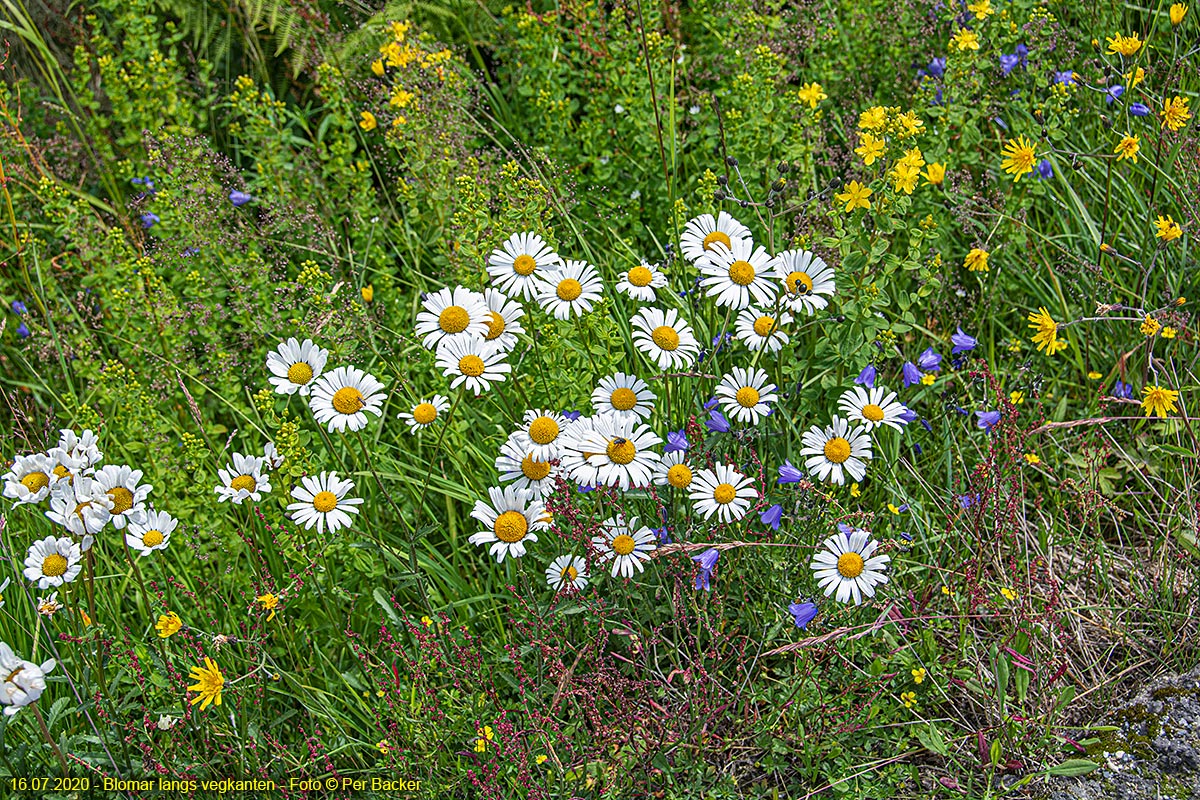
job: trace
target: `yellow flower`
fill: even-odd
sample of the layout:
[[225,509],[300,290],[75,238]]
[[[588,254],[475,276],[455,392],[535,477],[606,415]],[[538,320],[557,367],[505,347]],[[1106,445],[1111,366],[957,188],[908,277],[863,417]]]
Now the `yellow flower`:
[[389,99],[389,104],[402,109],[408,107],[416,96],[415,94],[399,87],[396,87],[392,95]]
[[494,739],[493,729],[489,726],[485,726],[476,730],[478,738],[475,743],[475,751],[481,753],[486,751],[487,742]]
[[1174,131],[1180,130],[1191,117],[1188,107],[1190,99],[1180,96],[1164,100],[1164,108],[1161,113],[1162,119],[1162,126],[1167,127]]
[[1011,602],[1016,601],[1018,597],[1017,593],[1008,587],[1005,587],[1000,591],[1004,598]]
[[1019,405],[1023,403],[1025,395],[1023,391],[1015,390],[1009,393],[1009,398],[1010,402],[1015,405]]
[[898,165],[902,165],[913,168],[919,171],[921,167],[926,165],[923,155],[919,147],[913,147],[905,152],[905,155],[898,161]]
[[433,620],[427,616],[423,616],[421,619],[421,622],[424,626],[429,627],[433,625]]
[[536,755],[535,760],[536,764],[539,765],[543,764],[548,758],[545,754],[541,754],[537,756]]
[[369,131],[374,130],[377,126],[377,121],[372,112],[365,110],[361,112],[361,117],[359,125],[364,131]]
[[1160,417],[1166,417],[1177,410],[1176,404],[1180,392],[1153,385],[1142,388],[1143,398],[1141,404],[1145,416],[1149,417],[1153,414]]
[[871,197],[872,191],[870,188],[862,186],[856,181],[851,181],[845,188],[844,192],[835,195],[835,199],[840,203],[845,203],[845,213],[851,213],[858,208],[870,209],[871,203],[867,198]]
[[384,74],[384,65],[383,60],[379,59],[372,62],[371,67],[372,72],[377,76],[382,77]]
[[361,288],[361,295],[364,302],[369,303],[373,302],[374,293],[373,284],[370,284]]
[[900,697],[906,708],[911,708],[916,705],[916,697],[915,692],[902,692]]
[[378,742],[375,745],[381,754],[386,755],[390,753],[391,749],[391,745],[389,741],[385,739]]
[[811,109],[816,109],[818,104],[821,100],[828,99],[822,87],[819,83],[805,83],[797,92],[797,97],[801,102],[808,103]]
[[892,503],[888,503],[887,506],[888,509],[892,514],[897,515],[901,513],[900,509],[896,505]]
[[1140,330],[1142,334],[1148,337],[1153,337],[1159,332],[1161,325],[1158,321],[1151,316],[1147,315],[1141,325]]
[[970,271],[989,271],[988,261],[989,254],[986,250],[979,248],[973,248],[964,259],[964,266]]
[[856,498],[861,496],[861,491],[860,486],[858,482],[853,482],[850,488],[850,492],[851,496]]
[[221,705],[221,695],[224,684],[224,678],[215,662],[211,658],[205,657],[205,665],[192,667],[190,671],[190,678],[198,682],[187,687],[188,691],[194,691],[199,694],[191,702],[191,706],[201,702],[200,711],[205,710],[210,703],[217,706]]
[[264,610],[270,611],[267,621],[273,620],[276,615],[276,609],[279,603],[279,599],[277,595],[270,593],[256,597],[257,601],[261,604]]
[[979,51],[980,45],[977,34],[973,31],[965,28],[961,28],[953,37],[950,44],[956,49],[960,51],[970,50]]
[[919,685],[923,683],[927,674],[926,668],[916,668],[911,670],[911,672],[914,682]]
[[904,138],[922,133],[924,126],[923,122],[914,112],[910,111],[902,114],[897,117],[897,121],[901,127],[900,136]]
[[978,2],[972,3],[967,6],[968,11],[974,13],[977,20],[983,20],[995,12],[991,5],[990,0],[978,0]]
[[887,118],[886,109],[881,106],[875,106],[861,113],[858,122],[859,129],[874,130],[878,130],[886,125]]
[[1031,453],[1024,454],[1024,458],[1029,465],[1036,465],[1041,463],[1041,459],[1037,454]]
[[1164,241],[1171,241],[1180,238],[1182,234],[1181,227],[1176,223],[1170,215],[1164,217],[1159,215],[1154,223],[1157,229],[1156,236]]
[[85,626],[91,626],[93,623],[92,619],[84,609],[80,608],[79,611],[81,619]]
[[1143,42],[1139,38],[1138,34],[1135,33],[1129,36],[1118,34],[1114,37],[1107,37],[1108,49],[1108,54],[1118,54],[1128,57],[1135,55],[1142,46]]
[[1172,339],[1176,337],[1177,333],[1176,329],[1169,326],[1164,326],[1161,331],[1161,337],[1165,339]]
[[926,386],[930,386],[934,384],[936,377],[934,373],[927,373],[921,376],[921,383]]
[[1128,159],[1136,164],[1138,160],[1138,154],[1140,147],[1140,137],[1136,135],[1125,134],[1116,147],[1113,153],[1117,154],[1117,161]]
[[1178,26],[1183,20],[1189,8],[1185,4],[1179,3],[1175,3],[1169,7],[1169,16],[1173,26]]
[[1145,79],[1145,69],[1140,66],[1133,71],[1127,73],[1123,76],[1128,88],[1133,88],[1140,84]]
[[904,164],[903,162],[898,162],[894,168],[890,173],[894,181],[894,191],[901,192],[911,195],[920,176],[920,172],[918,168]]
[[1087,378],[1090,380],[1098,380],[1103,377],[1101,373],[1097,371],[1089,371],[1087,374]]
[[885,145],[884,141],[875,137],[870,132],[860,134],[860,146],[853,151],[862,157],[865,165],[869,166],[874,164],[875,161],[883,155]]
[[181,620],[177,614],[172,612],[161,615],[155,625],[159,638],[167,638],[175,634],[182,628],[182,624]]
[[944,584],[941,588],[943,595],[947,595],[947,596],[951,595],[951,591],[949,587],[945,585]]
[[1014,182],[1019,181],[1022,176],[1033,171],[1036,158],[1036,148],[1023,135],[1014,140],[1007,140],[1002,152],[1005,157],[1001,164],[1005,172],[1014,175]]
[[929,185],[941,185],[944,181],[946,170],[946,166],[938,162],[929,163],[924,175]]
[[1038,345],[1038,351],[1045,351],[1050,357],[1069,346],[1066,340],[1059,341],[1057,337],[1057,323],[1049,314],[1048,310],[1044,307],[1040,307],[1038,313],[1030,313],[1027,317],[1029,324],[1029,328],[1037,330],[1031,341]]

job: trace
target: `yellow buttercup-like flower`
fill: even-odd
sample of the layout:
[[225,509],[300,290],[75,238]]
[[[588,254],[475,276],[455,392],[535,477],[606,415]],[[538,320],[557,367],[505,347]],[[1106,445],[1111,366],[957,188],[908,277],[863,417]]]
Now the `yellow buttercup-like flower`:
[[1169,7],[1169,17],[1173,26],[1178,26],[1183,20],[1188,10],[1188,6],[1181,3],[1175,3]]
[[1142,392],[1143,398],[1141,404],[1145,416],[1155,415],[1161,417],[1166,417],[1177,411],[1177,402],[1179,395],[1179,391],[1167,389],[1156,385],[1143,387]]
[[860,146],[853,151],[862,158],[865,165],[870,166],[874,164],[877,159],[883,156],[885,145],[884,141],[868,132],[860,134]]
[[1138,161],[1138,153],[1140,149],[1140,137],[1136,135],[1125,134],[1115,147],[1114,152],[1117,156],[1117,161],[1128,159],[1136,164]]
[[951,39],[951,46],[960,51],[972,50],[977,51],[981,48],[977,34],[973,31],[965,28],[960,28],[958,32]]
[[805,83],[797,92],[797,97],[800,101],[809,105],[811,109],[816,109],[818,104],[821,100],[828,99],[820,83]]
[[967,9],[974,14],[977,20],[983,20],[994,13],[990,0],[979,0],[976,2],[968,4]]
[[851,213],[858,208],[870,209],[871,205],[869,198],[873,191],[868,187],[863,186],[856,181],[851,181],[845,188],[844,192],[835,195],[835,199],[840,203],[845,203],[845,213]]
[[887,123],[887,112],[885,108],[881,106],[875,106],[861,113],[857,124],[860,129],[871,130],[877,130],[883,128]]
[[377,126],[377,120],[371,111],[361,111],[361,117],[359,125],[364,131],[369,131],[374,130]]
[[938,162],[933,162],[928,164],[924,175],[929,185],[940,185],[944,182],[946,170],[946,166]]

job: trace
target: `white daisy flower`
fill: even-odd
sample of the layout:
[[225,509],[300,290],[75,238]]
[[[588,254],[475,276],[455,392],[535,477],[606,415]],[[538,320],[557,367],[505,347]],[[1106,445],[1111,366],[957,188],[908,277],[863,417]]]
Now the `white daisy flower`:
[[99,463],[104,456],[98,447],[98,437],[92,430],[86,429],[77,436],[72,429],[61,429],[58,447],[62,448],[71,458],[78,459],[83,462],[81,470],[87,470]]
[[582,419],[573,426],[561,456],[562,465],[572,479],[582,485],[618,486],[623,490],[649,484],[660,455],[648,449],[661,443],[661,439],[646,425],[640,424],[635,420],[601,415],[589,419],[587,424],[581,425]]
[[58,600],[58,592],[56,591],[47,596],[39,597],[36,604],[36,610],[38,614],[49,618],[62,609],[63,605]]
[[285,462],[285,458],[278,451],[274,442],[268,441],[264,446],[263,464],[266,469],[271,471],[278,470]]
[[870,534],[865,530],[849,528],[847,533],[839,532],[824,541],[822,550],[818,551],[810,565],[816,579],[823,589],[826,597],[833,595],[836,589],[836,601],[843,603],[853,597],[855,604],[860,605],[864,594],[869,598],[875,596],[875,587],[886,583],[889,579],[883,572],[890,558],[886,555],[872,556],[879,543],[870,539]]
[[347,479],[338,479],[336,472],[323,472],[316,476],[301,477],[301,485],[292,488],[291,495],[297,502],[287,505],[290,519],[310,530],[315,524],[320,535],[327,525],[331,535],[343,527],[349,528],[352,523],[351,514],[358,514],[358,506],[365,501],[361,498],[350,498],[345,495],[354,488],[354,483]]
[[547,585],[556,592],[566,590],[581,591],[588,585],[588,577],[586,561],[583,557],[568,554],[557,557],[545,570]]
[[531,444],[526,436],[520,431],[516,431],[508,437],[495,461],[495,468],[499,472],[501,483],[514,482],[518,488],[529,490],[534,499],[543,500],[555,491],[556,484],[555,479],[561,472],[561,466],[549,460],[539,460],[534,457]]
[[125,536],[126,545],[139,551],[141,556],[149,555],[153,550],[165,550],[169,543],[171,535],[178,525],[178,521],[168,513],[151,509],[143,522],[130,524]]
[[94,474],[94,463],[86,449],[76,449],[75,454],[60,446],[56,446],[48,451],[46,455],[51,459],[54,464],[51,480],[52,484],[60,480],[72,480],[77,475],[83,475],[90,476]]
[[726,212],[721,210],[716,218],[709,214],[703,214],[689,221],[686,225],[680,240],[681,250],[688,261],[695,263],[713,251],[718,244],[732,250],[735,242],[744,240],[748,241],[752,238],[749,229]]
[[603,524],[600,535],[592,538],[592,543],[600,554],[599,563],[613,561],[611,574],[614,579],[619,574],[626,578],[632,578],[636,569],[639,574],[645,569],[643,563],[651,558],[651,554],[657,547],[655,535],[647,526],[638,527],[638,517],[633,517],[627,525],[623,516],[619,514],[614,518],[608,518]]
[[706,520],[716,513],[720,522],[729,522],[739,520],[747,513],[753,500],[758,498],[758,492],[753,488],[751,479],[737,472],[733,465],[724,465],[718,464],[714,470],[704,469],[697,473],[690,487],[689,496],[694,503],[696,512],[703,514]]
[[127,466],[105,465],[99,469],[95,476],[95,481],[111,500],[111,521],[118,530],[124,528],[128,522],[141,522],[146,516],[146,498],[153,488],[150,484],[139,484],[144,473],[140,470],[134,470]]
[[293,337],[277,346],[276,351],[267,352],[266,366],[272,374],[268,381],[275,387],[276,394],[289,395],[298,393],[302,396],[307,396],[315,380],[323,373],[330,352],[315,345],[311,339],[305,339],[302,343]]
[[535,532],[549,527],[548,517],[545,507],[540,500],[532,499],[530,491],[511,484],[507,487],[492,487],[488,489],[490,503],[478,499],[470,515],[485,526],[485,530],[476,533],[469,537],[469,543],[477,545],[490,545],[489,554],[495,557],[498,563],[502,563],[505,557],[519,558],[526,554],[526,543],[539,541]]
[[735,240],[731,249],[719,244],[696,264],[705,276],[699,284],[718,305],[728,306],[736,310],[744,309],[753,304],[770,307],[775,303],[776,287],[769,279],[767,271],[770,265],[770,257],[762,246],[755,249],[752,240]]
[[219,496],[219,502],[231,501],[235,504],[240,504],[248,498],[256,502],[261,502],[263,493],[270,493],[272,489],[268,475],[263,474],[263,457],[244,455],[234,452],[230,463],[226,468],[218,470],[220,484],[213,489]]
[[624,272],[615,287],[617,291],[621,292],[636,300],[643,302],[654,302],[656,298],[656,289],[661,288],[667,285],[667,277],[655,267],[644,262]]
[[744,369],[736,366],[731,372],[725,375],[715,391],[725,413],[737,421],[757,425],[761,416],[765,416],[771,412],[770,404],[777,402],[776,385],[766,383],[768,376],[763,369]]
[[10,578],[6,577],[2,583],[0,583],[0,608],[3,608],[5,603],[3,593],[7,589],[10,584],[11,580]]
[[43,453],[26,455],[18,455],[7,473],[3,476],[4,484],[3,495],[15,501],[14,506],[40,502],[48,497],[52,486],[60,479],[53,469],[58,465],[56,460]]
[[803,434],[801,456],[807,456],[806,467],[812,476],[840,485],[845,483],[845,472],[855,481],[862,481],[866,474],[867,462],[872,458],[872,443],[870,435],[858,425],[852,429],[847,421],[835,415],[830,425],[823,429],[815,425]]
[[484,291],[484,299],[490,313],[488,329],[484,337],[486,341],[494,343],[503,351],[511,351],[517,344],[517,336],[526,333],[520,320],[525,310],[517,300],[508,298],[503,293],[488,287]]
[[491,314],[482,294],[458,285],[453,290],[447,287],[433,293],[426,294],[422,302],[424,310],[417,315],[415,330],[417,334],[424,336],[423,346],[430,350],[438,349],[451,341],[469,341],[482,338],[488,334]]
[[557,319],[564,320],[569,319],[573,313],[577,316],[581,316],[592,309],[594,303],[600,299],[602,294],[602,282],[595,268],[584,261],[568,260],[561,266],[546,273],[539,287],[537,298],[539,304]]
[[902,431],[906,423],[904,416],[908,409],[905,405],[898,401],[896,392],[888,390],[880,385],[869,389],[862,386],[856,386],[843,394],[839,401],[839,407],[851,422],[860,422],[865,430],[870,432],[883,425]]
[[81,547],[69,537],[59,537],[49,536],[44,539],[33,543],[29,548],[25,562],[24,576],[30,581],[38,583],[38,588],[43,590],[51,586],[58,586],[74,581],[81,571]]
[[449,397],[435,394],[431,400],[422,400],[413,406],[411,412],[401,412],[397,415],[405,421],[410,430],[414,434],[431,426],[450,408]]
[[753,307],[739,312],[736,321],[736,337],[752,351],[764,350],[769,353],[778,352],[790,339],[782,327],[792,322],[792,314],[785,312],[777,318],[768,312]]
[[562,264],[562,260],[537,234],[526,232],[514,234],[502,244],[502,249],[495,249],[489,258],[487,270],[491,278],[504,293],[530,300],[537,296],[539,275]]
[[688,489],[693,483],[695,472],[687,457],[687,451],[677,450],[664,454],[656,466],[652,480],[655,485],[672,487],[680,490]]
[[773,258],[774,277],[780,281],[784,290],[784,300],[792,311],[798,313],[802,311],[810,314],[829,305],[827,297],[833,295],[836,288],[833,270],[819,257],[805,250],[785,250]]
[[54,669],[56,663],[54,659],[49,659],[40,665],[18,658],[7,643],[0,642],[0,672],[6,676],[0,684],[0,705],[4,705],[4,715],[10,717],[16,714],[21,708],[37,701],[43,693],[46,687],[45,675]]
[[91,547],[93,536],[101,531],[111,518],[112,498],[89,476],[77,476],[71,481],[61,481],[55,484],[50,495],[50,510],[45,512],[46,516],[75,536],[81,537],[81,550],[85,552]]
[[512,368],[506,361],[507,353],[494,343],[490,343],[481,338],[472,341],[454,340],[438,350],[436,365],[443,370],[443,375],[448,378],[453,378],[451,386],[452,390],[463,384],[477,396],[490,388],[491,383],[504,381]]
[[665,311],[655,308],[642,308],[631,320],[632,338],[639,350],[662,370],[687,368],[693,364],[699,350],[699,345],[689,325],[679,317],[675,308]]
[[382,416],[382,404],[385,399],[383,385],[373,376],[355,367],[338,367],[319,378],[313,387],[309,401],[310,407],[318,424],[327,424],[329,432],[345,430],[357,431],[365,428],[368,422],[367,413]]
[[649,417],[653,410],[656,395],[650,391],[647,384],[635,376],[620,372],[602,378],[590,397],[597,414],[608,415],[623,419],[641,420]]
[[565,434],[572,424],[562,414],[551,410],[527,410],[524,415],[522,424],[518,431],[528,440],[526,444],[529,448],[533,458],[540,461],[550,461],[558,458],[563,444],[566,438]]

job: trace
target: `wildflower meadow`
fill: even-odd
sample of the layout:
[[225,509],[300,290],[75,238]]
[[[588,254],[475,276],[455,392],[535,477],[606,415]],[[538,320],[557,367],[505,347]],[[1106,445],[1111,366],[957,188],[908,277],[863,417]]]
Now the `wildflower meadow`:
[[1198,388],[1196,286],[1200,214],[1200,7],[1049,0],[445,0],[441,2],[94,0],[76,4],[3,0],[0,102],[0,798],[999,798],[1200,797],[1200,730],[1162,711],[1166,697],[1200,698],[1200,681],[1130,699],[1200,664],[1200,442],[1190,416]]

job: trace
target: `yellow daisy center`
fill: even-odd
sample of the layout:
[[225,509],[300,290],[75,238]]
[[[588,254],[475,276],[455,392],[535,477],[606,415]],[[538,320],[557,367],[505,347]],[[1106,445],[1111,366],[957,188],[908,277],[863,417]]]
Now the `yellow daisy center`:
[[736,395],[736,400],[739,405],[745,408],[753,408],[760,402],[760,393],[753,387],[744,387],[739,389]]
[[632,536],[625,534],[620,534],[613,539],[612,544],[613,551],[622,556],[628,555],[634,551],[636,544]]
[[23,477],[20,482],[24,486],[32,493],[36,493],[49,485],[49,476],[43,472],[31,472]]
[[68,560],[60,554],[56,553],[52,553],[45,557],[42,566],[42,572],[45,576],[56,577],[64,575],[68,567]]
[[606,449],[606,454],[609,459],[616,464],[625,465],[630,463],[634,460],[636,453],[636,447],[630,440],[618,437],[609,442]]
[[257,486],[255,478],[249,475],[243,474],[234,478],[230,483],[230,488],[237,490],[244,490],[253,492]]
[[327,513],[335,509],[337,505],[337,497],[332,491],[319,491],[314,497],[312,502],[315,509],[321,513]]
[[862,416],[866,419],[872,422],[879,422],[883,420],[885,416],[883,409],[879,405],[872,403],[868,403],[862,407]]
[[412,414],[413,419],[417,424],[428,425],[435,421],[438,413],[436,408],[432,403],[424,402],[414,407]]
[[453,305],[444,309],[439,316],[439,326],[445,333],[452,334],[456,334],[466,330],[470,322],[469,314],[462,306]]
[[728,483],[719,483],[713,491],[713,497],[716,502],[724,505],[733,501],[736,496],[736,490],[734,486]]
[[850,456],[851,450],[849,442],[845,438],[839,437],[834,437],[825,443],[824,448],[824,454],[827,459],[832,462],[838,464],[844,463]]
[[728,267],[728,273],[731,280],[735,283],[742,286],[746,286],[752,283],[756,277],[756,273],[753,266],[750,262],[743,260],[736,260]]
[[540,481],[546,478],[549,474],[551,470],[551,463],[544,461],[540,461],[534,460],[531,454],[525,456],[521,463],[521,470],[524,476],[530,480],[535,481]]
[[313,371],[311,366],[304,362],[297,362],[289,367],[287,374],[287,378],[291,383],[299,385],[304,385],[311,381],[313,377]]
[[637,403],[637,397],[635,392],[629,388],[622,387],[614,390],[611,395],[610,400],[612,406],[619,411],[627,411],[633,409]]
[[460,359],[458,366],[461,373],[469,377],[479,377],[485,372],[485,365],[482,359],[478,356],[473,354],[469,354]]
[[582,286],[580,282],[570,277],[559,282],[557,289],[557,296],[562,300],[566,302],[571,302],[579,298],[582,293]]
[[142,538],[143,544],[147,547],[153,547],[161,545],[163,543],[165,536],[158,530],[150,530],[145,533]]
[[847,578],[856,578],[863,572],[865,564],[861,555],[854,552],[848,552],[842,554],[839,558],[837,564],[838,573]]
[[529,435],[533,442],[540,445],[544,445],[548,444],[556,439],[560,432],[559,426],[555,420],[549,417],[542,416],[533,420],[530,424],[528,431]]
[[786,283],[789,293],[794,294],[808,294],[812,292],[813,288],[813,282],[810,276],[806,273],[802,271],[790,272],[786,279]]
[[522,513],[510,510],[504,512],[498,516],[493,526],[495,536],[501,541],[512,544],[524,538],[528,530],[528,522]]
[[667,481],[673,488],[682,489],[690,485],[693,479],[693,474],[689,466],[685,464],[678,464],[671,467],[667,473]]
[[514,261],[513,268],[516,273],[522,276],[529,276],[536,270],[536,262],[532,257],[526,254],[521,254]]
[[646,287],[652,282],[653,276],[652,272],[647,268],[643,266],[638,266],[629,270],[627,278],[629,283],[636,287]]
[[487,340],[494,340],[504,333],[506,326],[505,320],[498,312],[492,311],[489,318],[488,325],[488,331],[484,338]]
[[332,398],[332,406],[337,412],[347,415],[359,412],[365,405],[363,396],[357,388],[351,387],[343,387],[336,392]]
[[770,335],[775,329],[775,318],[768,316],[761,316],[756,319],[753,326],[754,332],[759,336],[764,338]]
[[91,502],[85,502],[77,504],[77,505],[73,513],[82,520],[83,516],[84,510],[91,507]]
[[705,250],[712,250],[714,244],[719,243],[723,244],[726,248],[731,248],[731,240],[729,236],[722,231],[717,230],[706,235],[703,240],[703,245]]
[[664,325],[656,328],[652,332],[651,337],[655,344],[660,348],[667,351],[674,351],[679,347],[680,341],[679,335],[672,327]]
[[113,507],[110,512],[114,515],[122,513],[131,509],[133,504],[133,495],[128,488],[117,486],[107,492],[113,503]]
[[562,569],[560,573],[560,577],[572,582],[575,581],[578,576],[578,572],[574,566],[570,565]]
[[53,470],[54,475],[58,478],[61,479],[70,475],[69,470],[63,465],[59,464],[54,467]]

